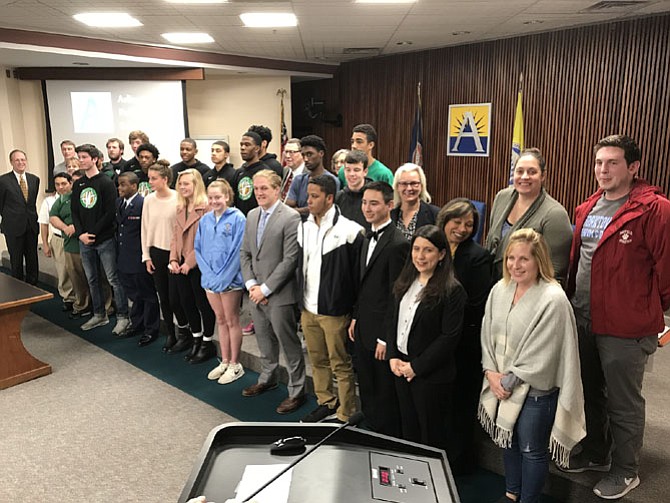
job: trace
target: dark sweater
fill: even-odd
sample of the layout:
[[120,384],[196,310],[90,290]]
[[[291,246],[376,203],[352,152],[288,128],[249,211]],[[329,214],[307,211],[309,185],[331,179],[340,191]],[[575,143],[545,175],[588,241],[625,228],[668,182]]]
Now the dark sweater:
[[283,168],[281,164],[277,159],[277,155],[275,154],[267,153],[259,159],[270,169],[274,171],[281,177],[283,177]]
[[115,204],[117,193],[114,182],[104,173],[100,172],[91,178],[85,176],[77,181],[74,185],[72,194],[71,205],[72,216],[77,238],[84,233],[89,233],[95,235],[95,244],[99,244],[113,237],[115,233],[115,215],[116,211]]
[[234,166],[230,163],[225,163],[221,169],[217,171],[214,167],[203,176],[203,180],[206,188],[215,180],[220,179],[225,179],[232,186],[236,173]]
[[364,192],[363,190],[356,192],[349,189],[349,187],[346,187],[336,195],[335,201],[340,209],[342,215],[356,222],[362,226],[367,230],[370,230],[371,226],[365,219],[363,214],[361,205]]
[[252,179],[254,174],[264,169],[270,169],[263,162],[259,161],[251,165],[245,165],[236,171],[232,186],[235,196],[235,205],[246,217],[247,213],[258,206],[258,204],[253,189],[253,183]]
[[190,168],[195,169],[204,177],[207,172],[211,169],[205,164],[196,159],[195,164],[190,166],[186,165],[183,161],[175,164],[170,167],[173,173],[173,179],[171,184],[171,188],[175,188],[177,178],[179,173],[185,170]]

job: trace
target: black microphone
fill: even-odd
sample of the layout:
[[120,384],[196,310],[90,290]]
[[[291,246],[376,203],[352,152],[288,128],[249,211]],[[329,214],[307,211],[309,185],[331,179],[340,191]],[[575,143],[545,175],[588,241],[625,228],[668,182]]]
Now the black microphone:
[[303,460],[329,439],[343,429],[349,426],[356,426],[362,422],[364,418],[364,414],[360,411],[353,414],[349,419],[349,420],[337,428],[300,456],[293,461],[286,467],[248,497],[241,502],[246,503],[250,501],[253,497],[257,495],[288,471]]

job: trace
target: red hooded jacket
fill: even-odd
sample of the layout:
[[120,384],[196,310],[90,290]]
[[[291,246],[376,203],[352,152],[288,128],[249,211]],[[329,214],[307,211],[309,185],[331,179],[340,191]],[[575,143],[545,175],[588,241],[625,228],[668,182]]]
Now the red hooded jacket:
[[[592,332],[599,334],[625,338],[638,338],[662,332],[664,325],[663,311],[670,309],[670,203],[659,187],[651,186],[641,178],[634,182],[628,199],[616,213],[605,230],[593,254],[591,274],[591,312]],[[604,192],[600,189],[575,209],[575,228],[571,252],[567,291],[569,299],[575,291],[575,280],[580,256],[581,232],[585,220]]]

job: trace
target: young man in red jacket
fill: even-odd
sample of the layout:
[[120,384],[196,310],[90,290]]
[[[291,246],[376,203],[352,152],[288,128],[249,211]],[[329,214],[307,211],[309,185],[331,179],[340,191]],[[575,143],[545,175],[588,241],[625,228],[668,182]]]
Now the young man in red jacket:
[[575,312],[579,336],[582,379],[584,388],[587,436],[581,443],[582,451],[570,459],[569,472],[600,471],[608,473],[594,488],[595,494],[604,499],[620,498],[639,485],[638,471],[645,424],[645,402],[641,393],[645,364],[657,346],[657,335],[664,327],[663,311],[670,308],[670,203],[659,188],[650,185],[638,176],[641,154],[634,140],[622,135],[613,135],[602,139],[595,146],[595,175],[600,188],[575,210],[576,224],[571,253],[568,292]]

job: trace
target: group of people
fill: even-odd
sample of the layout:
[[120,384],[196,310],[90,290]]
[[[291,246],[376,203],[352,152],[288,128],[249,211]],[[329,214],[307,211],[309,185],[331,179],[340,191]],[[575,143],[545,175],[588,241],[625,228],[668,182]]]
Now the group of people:
[[[107,145],[110,164],[100,166],[102,154],[92,144],[74,147],[80,169],[55,173],[56,198],[48,218],[64,242],[65,268],[75,289],[71,316],[94,313],[81,327],[86,330],[107,324],[113,304],[118,318],[113,333],[119,337],[141,336],[139,345],[148,345],[158,337],[161,313],[168,333],[163,349],[171,354],[187,350],[187,361],[200,364],[220,354],[220,362],[207,376],[225,385],[245,373],[239,362],[242,334],[239,311],[246,290],[262,366],[257,383],[243,389],[243,396],[254,397],[277,387],[280,349],[288,365],[288,396],[276,407],[279,414],[294,412],[305,403],[305,364],[298,327],[300,322],[311,368],[318,407],[303,417],[304,422],[347,421],[357,409],[356,378],[366,426],[374,431],[446,449],[453,470],[462,474],[476,467],[475,429],[478,421],[504,453],[506,501],[537,502],[552,458],[567,472],[593,470],[607,473],[593,489],[600,498],[617,499],[639,485],[638,468],[645,422],[642,386],[645,365],[663,325],[663,311],[670,309],[670,203],[660,190],[639,177],[641,153],[633,139],[618,134],[604,138],[594,146],[597,192],[576,209],[574,231],[567,211],[543,188],[547,166],[539,149],[524,150],[516,162],[512,185],[496,194],[484,248],[474,240],[482,218],[470,199],[456,197],[441,208],[432,205],[423,168],[408,162],[393,172],[372,156],[378,138],[373,127],[364,123],[352,129],[351,150],[338,151],[326,168],[326,144],[316,135],[287,141],[280,161],[266,150],[272,138],[269,128],[252,125],[239,142],[244,165],[237,169],[228,163],[229,146],[223,141],[212,145],[213,170],[196,160],[197,146],[190,138],[181,142],[182,162],[170,167],[144,135],[133,148],[137,156],[123,164],[109,152],[124,143],[112,138]],[[18,243],[38,237],[28,211],[21,239],[5,216],[34,201],[40,179],[24,181],[26,155],[17,149],[10,154],[13,172],[0,177],[0,208],[14,275],[19,277]],[[219,353],[214,344],[214,328],[218,328]],[[149,189],[139,192],[144,179]]]

